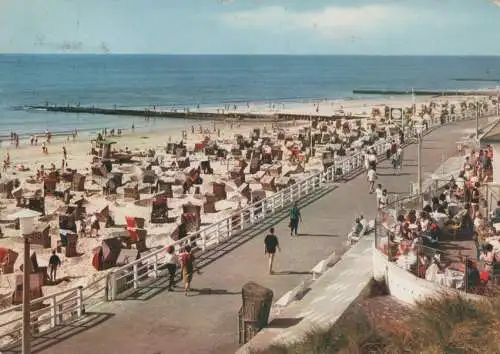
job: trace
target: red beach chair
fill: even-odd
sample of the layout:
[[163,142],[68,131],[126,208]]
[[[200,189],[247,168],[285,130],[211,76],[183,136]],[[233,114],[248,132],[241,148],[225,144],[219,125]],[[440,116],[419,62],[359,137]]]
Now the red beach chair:
[[135,217],[131,217],[127,216],[126,219],[127,227],[127,231],[129,231],[131,241],[133,242],[137,242],[138,240],[137,228],[136,221]]

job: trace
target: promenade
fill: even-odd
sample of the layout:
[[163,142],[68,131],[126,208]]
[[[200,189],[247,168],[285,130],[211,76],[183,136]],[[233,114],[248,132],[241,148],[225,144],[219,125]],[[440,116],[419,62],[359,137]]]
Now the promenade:
[[[319,192],[325,195],[315,201],[318,195],[303,201],[302,213],[304,221],[299,238],[290,238],[286,211],[268,220],[255,229],[248,231],[240,240],[237,248],[231,243],[222,246],[214,252],[209,252],[202,261],[202,275],[195,275],[193,286],[197,290],[187,298],[180,289],[172,293],[166,292],[164,283],[154,284],[149,288],[126,300],[103,304],[91,310],[86,319],[42,336],[33,341],[33,352],[45,353],[104,354],[124,353],[139,354],[170,353],[187,354],[210,353],[217,354],[234,353],[238,347],[238,311],[241,305],[241,286],[248,281],[254,281],[273,290],[275,301],[302,281],[318,261],[326,257],[333,251],[342,249],[355,217],[361,213],[368,219],[374,219],[376,210],[375,195],[369,195],[365,174],[345,183],[327,186]],[[456,142],[464,136],[464,129],[472,130],[475,126],[475,121],[467,121],[436,130],[425,137],[423,152],[424,179],[442,163],[443,155],[447,158],[456,153]],[[392,193],[409,193],[409,183],[416,180],[417,170],[417,145],[411,145],[405,151],[405,164],[399,176],[394,176],[388,162],[381,163],[378,169],[380,183]],[[277,275],[267,275],[267,260],[264,255],[263,239],[267,230],[274,223],[281,245],[282,253],[277,256],[275,268]],[[3,353],[19,353],[21,348],[17,347]]]

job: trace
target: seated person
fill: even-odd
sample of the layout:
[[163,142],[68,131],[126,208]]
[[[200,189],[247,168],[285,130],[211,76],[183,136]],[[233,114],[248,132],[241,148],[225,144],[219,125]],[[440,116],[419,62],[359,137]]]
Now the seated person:
[[426,213],[428,212],[423,212],[420,217],[420,227],[422,232],[428,232],[429,230],[430,225],[431,221],[429,215]]
[[437,275],[441,273],[444,273],[444,265],[441,263],[439,254],[435,254],[433,258],[431,263],[426,270],[425,275],[425,279],[429,281],[436,282],[437,282]]
[[498,201],[497,204],[496,208],[493,210],[492,210],[491,214],[492,222],[495,223],[500,222],[500,201]]
[[418,277],[423,278],[425,278],[425,274],[428,266],[429,264],[429,260],[427,256],[425,254],[422,249],[419,249],[417,253],[417,267],[416,272]]
[[417,218],[416,215],[416,211],[411,209],[406,218],[406,221],[411,224],[417,223],[416,222]]
[[366,228],[366,222],[363,216],[362,215],[358,218],[356,218],[355,223],[353,227],[351,232],[348,235],[348,240],[351,241],[353,237],[358,238],[362,237],[364,235]]
[[467,259],[466,264],[467,285],[467,289],[473,289],[479,285],[480,283],[480,274],[478,270],[470,259]]
[[432,213],[433,211],[433,207],[429,204],[427,204],[423,209],[424,212],[428,213]]
[[448,202],[446,201],[442,202],[444,203],[440,203],[436,211],[437,212],[443,214],[448,214]]
[[433,197],[432,200],[432,211],[436,212],[438,208],[440,205],[440,201],[438,197]]
[[440,233],[441,231],[439,227],[436,222],[432,221],[429,227],[429,234],[433,241],[436,242],[439,240]]

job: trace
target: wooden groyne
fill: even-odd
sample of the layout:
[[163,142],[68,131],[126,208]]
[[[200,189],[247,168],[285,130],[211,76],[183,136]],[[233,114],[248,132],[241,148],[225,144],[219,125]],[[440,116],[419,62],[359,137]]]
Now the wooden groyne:
[[328,116],[324,115],[320,115],[316,113],[311,115],[304,114],[276,113],[267,113],[229,112],[221,113],[194,111],[170,111],[142,109],[102,108],[94,107],[72,106],[57,106],[35,105],[25,106],[24,109],[37,111],[56,112],[76,114],[95,114],[121,116],[137,116],[149,118],[171,118],[201,120],[223,120],[227,119],[250,120],[309,120],[311,116],[315,119],[328,120],[346,118],[360,119],[361,118],[369,118],[364,116],[348,116],[336,114]]
[[417,96],[497,96],[499,93],[492,91],[456,90],[445,90],[441,91],[433,90],[391,90],[369,89],[354,89],[352,94],[368,95],[409,95],[413,94]]

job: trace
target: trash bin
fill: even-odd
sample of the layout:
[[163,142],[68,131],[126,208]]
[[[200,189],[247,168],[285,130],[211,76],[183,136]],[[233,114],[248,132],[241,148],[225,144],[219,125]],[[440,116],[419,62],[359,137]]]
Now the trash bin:
[[239,341],[242,345],[248,342],[253,337],[263,328],[265,328],[268,324],[269,317],[273,298],[273,291],[254,282],[247,282],[242,289],[242,306],[239,312]]

